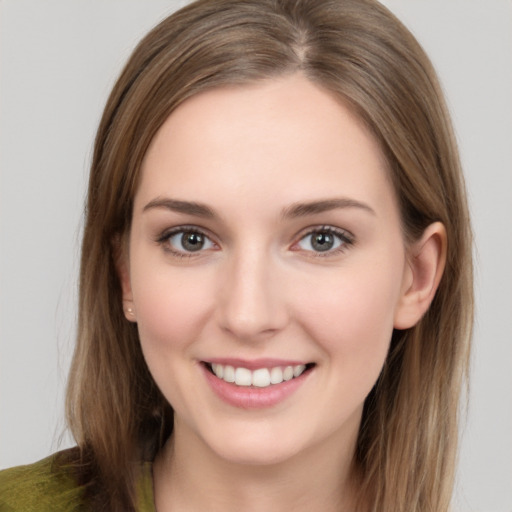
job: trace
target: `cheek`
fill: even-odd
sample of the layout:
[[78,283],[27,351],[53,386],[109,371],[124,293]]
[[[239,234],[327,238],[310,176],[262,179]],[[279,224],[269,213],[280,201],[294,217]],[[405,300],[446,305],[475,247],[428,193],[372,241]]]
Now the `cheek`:
[[148,266],[139,280],[137,275],[132,276],[133,295],[140,341],[145,360],[156,384],[173,408],[186,411],[186,404],[190,402],[196,391],[189,373],[192,366],[186,363],[195,362],[198,339],[208,316],[211,292],[205,285],[204,280],[190,279],[185,272],[175,272],[168,268],[156,267],[159,271],[150,271]]
[[344,269],[323,286],[318,286],[300,294],[308,300],[302,304],[300,316],[304,327],[317,342],[333,363],[343,365],[345,375],[351,374],[355,379],[369,379],[373,382],[378,376],[386,357],[393,329],[394,312],[400,291],[400,266],[381,264],[381,262],[373,265],[365,265],[364,268]]
[[136,275],[132,277],[134,300],[141,343],[145,352],[156,351],[160,355],[164,352],[171,352],[185,348],[189,344],[196,338],[207,318],[211,296],[205,281],[195,276],[193,280],[188,278],[187,272],[174,272],[160,267],[158,272],[146,272],[138,280]]

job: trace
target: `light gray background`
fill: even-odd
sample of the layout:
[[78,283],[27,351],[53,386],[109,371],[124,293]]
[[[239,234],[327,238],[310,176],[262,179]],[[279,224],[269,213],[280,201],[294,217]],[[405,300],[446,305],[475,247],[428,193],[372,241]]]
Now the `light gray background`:
[[[83,198],[94,133],[109,90],[133,46],[150,27],[185,1],[143,0],[0,0],[0,415],[0,468],[31,462],[72,443],[66,435],[58,442],[63,429],[63,391],[73,342],[76,301],[76,283]],[[429,53],[441,77],[455,122],[468,184],[476,238],[477,313],[468,419],[463,435],[457,501],[459,511],[512,512],[512,171],[512,1],[506,0],[389,0],[384,2],[408,25]]]

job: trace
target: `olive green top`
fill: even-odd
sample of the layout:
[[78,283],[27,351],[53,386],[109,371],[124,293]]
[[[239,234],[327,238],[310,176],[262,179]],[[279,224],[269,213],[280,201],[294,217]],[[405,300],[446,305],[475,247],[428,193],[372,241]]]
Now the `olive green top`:
[[[72,476],[64,471],[56,472],[51,470],[55,455],[51,456],[33,464],[16,467],[0,471],[0,512],[60,512],[83,511],[89,510],[81,489],[74,480]],[[140,480],[137,486],[137,512],[155,512],[153,494],[152,471],[151,463],[143,463]]]

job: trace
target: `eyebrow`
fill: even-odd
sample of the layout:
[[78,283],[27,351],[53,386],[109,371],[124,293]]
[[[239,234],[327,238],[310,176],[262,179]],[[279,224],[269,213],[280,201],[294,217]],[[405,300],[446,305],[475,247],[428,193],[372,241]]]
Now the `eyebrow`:
[[164,198],[156,198],[148,203],[142,210],[145,211],[156,208],[161,208],[176,212],[204,218],[214,218],[215,214],[213,210],[207,206],[201,203]]
[[362,202],[348,198],[335,198],[325,200],[315,201],[304,203],[295,203],[283,210],[282,215],[285,218],[295,218],[322,213],[336,209],[355,208],[363,210],[374,215],[376,215],[375,211],[368,205]]
[[[297,218],[326,212],[337,209],[355,208],[363,210],[376,216],[375,211],[368,205],[362,202],[348,198],[335,198],[330,199],[300,203],[295,203],[283,209],[280,215],[284,218]],[[199,217],[212,219],[216,217],[214,210],[202,203],[165,198],[155,198],[146,205],[142,210],[145,211],[157,208],[161,208],[180,213]]]

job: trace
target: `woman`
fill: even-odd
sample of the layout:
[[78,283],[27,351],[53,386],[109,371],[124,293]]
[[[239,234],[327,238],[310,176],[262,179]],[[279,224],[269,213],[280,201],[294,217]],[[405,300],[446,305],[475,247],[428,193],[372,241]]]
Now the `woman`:
[[0,476],[2,497],[7,505],[33,507],[49,496],[53,510],[88,506],[93,510],[184,510],[251,509],[447,511],[453,483],[458,398],[467,363],[472,310],[471,239],[462,176],[449,119],[432,66],[412,36],[385,8],[372,1],[210,1],[193,3],[161,23],[138,46],[110,95],[98,133],[91,172],[81,266],[79,332],[68,388],[68,419],[78,447],[29,467],[10,470]]

